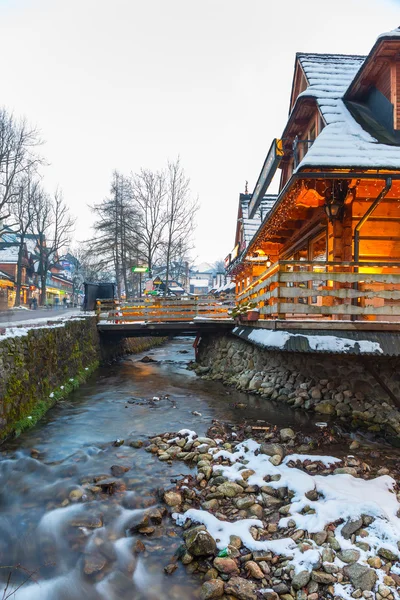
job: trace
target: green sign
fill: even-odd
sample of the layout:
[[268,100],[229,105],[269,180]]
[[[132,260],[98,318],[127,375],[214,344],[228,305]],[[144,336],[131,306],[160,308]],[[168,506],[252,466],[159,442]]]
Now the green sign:
[[149,270],[149,268],[144,266],[132,266],[132,272],[137,273],[147,273]]

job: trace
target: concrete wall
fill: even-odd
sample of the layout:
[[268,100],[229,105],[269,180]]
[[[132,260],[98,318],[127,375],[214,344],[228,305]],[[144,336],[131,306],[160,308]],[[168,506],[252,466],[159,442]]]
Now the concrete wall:
[[110,362],[125,354],[144,351],[163,342],[163,338],[133,338],[110,344],[99,338],[95,317],[67,321],[64,326],[60,326],[32,329],[24,336],[3,339],[0,343],[0,440],[15,432],[19,432],[34,424],[56,402],[82,383],[101,363]]
[[325,415],[338,417],[356,427],[365,427],[371,431],[381,431],[395,443],[400,442],[400,413],[391,397],[373,375],[372,372],[376,373],[383,383],[390,388],[396,397],[400,399],[400,360],[395,359],[375,357],[371,360],[355,356],[344,356],[321,354],[308,354],[276,352],[267,351],[230,335],[202,337],[198,351],[198,373],[210,378],[223,381],[240,389],[257,393],[263,397],[290,404],[296,408],[314,411],[320,414],[323,421]]

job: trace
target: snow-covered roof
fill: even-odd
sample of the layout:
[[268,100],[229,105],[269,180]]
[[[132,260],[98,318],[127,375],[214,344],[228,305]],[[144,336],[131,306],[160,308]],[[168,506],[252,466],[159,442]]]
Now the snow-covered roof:
[[298,166],[297,170],[307,167],[325,167],[400,168],[400,146],[390,145],[380,143],[366,131],[360,125],[349,112],[343,100],[344,94],[365,61],[365,56],[326,54],[305,54],[301,53],[297,56],[306,77],[308,85],[307,89],[300,94],[298,98],[307,97],[315,97],[318,106],[326,125]]
[[5,272],[1,270],[0,271],[0,279],[5,280],[12,281],[12,278]]
[[251,219],[248,218],[248,208],[251,198],[250,196],[241,198],[241,204],[243,219],[242,217],[243,227],[243,237],[247,244],[253,237],[258,230],[262,222],[268,213],[270,212],[276,201],[278,195],[266,195],[261,201],[260,205],[256,212],[255,216]]
[[1,248],[0,249],[0,264],[6,264],[10,263],[13,264],[17,263],[18,259],[18,257],[19,249],[17,245],[12,245]]
[[190,279],[190,285],[197,287],[208,287],[208,280],[206,279]]

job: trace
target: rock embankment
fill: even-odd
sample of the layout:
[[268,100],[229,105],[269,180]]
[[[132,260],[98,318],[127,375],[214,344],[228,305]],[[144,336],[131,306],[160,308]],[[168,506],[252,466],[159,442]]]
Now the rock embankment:
[[[378,454],[359,446],[358,456],[333,457],[307,454],[306,438],[289,428],[257,427],[236,428],[214,423],[205,438],[186,429],[174,434],[166,433],[151,439],[146,450],[158,455],[159,459],[171,463],[179,459],[196,466],[196,473],[183,478],[172,488],[164,491],[164,499],[178,525],[184,528],[184,542],[178,556],[189,572],[196,574],[201,581],[201,599],[248,600],[305,600],[362,598],[399,600],[400,583],[400,504],[398,463],[389,461],[390,469],[365,460]],[[320,433],[317,442],[320,451],[332,442],[329,435]]]
[[219,380],[238,389],[260,395],[263,398],[286,403],[296,408],[315,412],[324,416],[335,416],[356,427],[361,426],[372,432],[384,432],[400,445],[400,411],[378,381],[370,373],[375,370],[379,372],[380,380],[400,398],[399,364],[397,359],[374,357],[374,370],[367,361],[356,356],[324,355],[276,352],[266,351],[254,345],[229,335],[222,335],[211,338],[204,337],[201,342],[198,354],[198,363],[193,367],[197,374],[207,379]]

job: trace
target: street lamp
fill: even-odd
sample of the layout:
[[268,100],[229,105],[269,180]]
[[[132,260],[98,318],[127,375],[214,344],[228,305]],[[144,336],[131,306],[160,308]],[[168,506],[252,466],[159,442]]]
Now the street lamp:
[[337,200],[333,198],[331,202],[326,202],[324,206],[325,211],[329,221],[332,223],[337,220],[341,220],[342,216],[344,205]]

